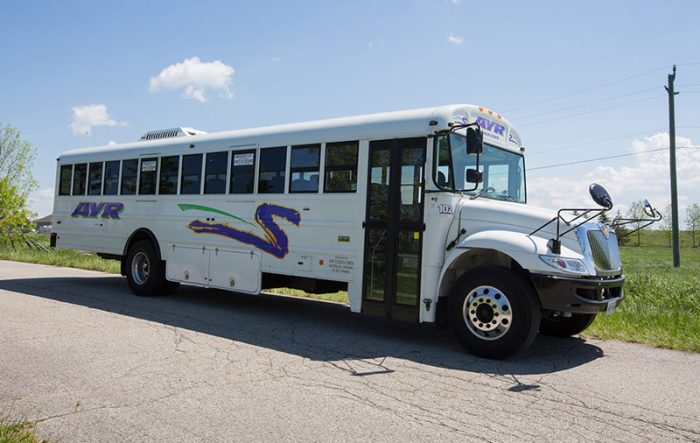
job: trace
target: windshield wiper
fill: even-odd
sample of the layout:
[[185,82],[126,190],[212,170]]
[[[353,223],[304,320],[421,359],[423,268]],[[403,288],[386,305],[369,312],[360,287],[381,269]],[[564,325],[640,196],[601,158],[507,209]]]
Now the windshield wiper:
[[517,202],[518,200],[510,194],[500,194],[496,193],[495,189],[488,187],[490,188],[485,188],[481,190],[474,194],[469,194],[473,196],[471,196],[471,200],[475,200],[485,194],[492,194],[487,198],[492,198],[506,201],[510,201]]
[[471,197],[471,200],[474,200],[478,198],[484,194],[490,192],[495,192],[495,190],[494,188],[486,187],[488,188],[484,188],[479,191]]

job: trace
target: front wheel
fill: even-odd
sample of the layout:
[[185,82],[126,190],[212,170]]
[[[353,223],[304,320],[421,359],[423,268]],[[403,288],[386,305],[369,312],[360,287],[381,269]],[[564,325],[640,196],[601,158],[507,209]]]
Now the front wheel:
[[540,325],[540,333],[547,335],[559,337],[569,337],[581,333],[591,325],[596,318],[596,314],[575,314],[568,317],[555,317],[549,316],[542,319]]
[[472,354],[483,357],[497,359],[506,358],[529,346],[536,336],[540,321],[540,308],[535,294],[528,282],[518,275],[507,269],[494,266],[487,266],[468,271],[458,281],[449,296],[449,325],[460,342]]

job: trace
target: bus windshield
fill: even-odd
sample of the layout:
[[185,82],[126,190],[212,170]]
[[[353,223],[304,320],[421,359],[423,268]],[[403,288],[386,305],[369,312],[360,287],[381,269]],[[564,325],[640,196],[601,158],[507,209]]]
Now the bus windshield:
[[479,157],[479,169],[483,174],[483,180],[475,190],[471,191],[475,184],[466,182],[466,170],[476,168],[476,155],[467,155],[466,148],[466,136],[452,132],[437,137],[436,142],[435,181],[438,186],[444,189],[458,191],[470,190],[468,194],[486,198],[524,203],[526,199],[524,159],[522,155],[485,143],[483,152]]

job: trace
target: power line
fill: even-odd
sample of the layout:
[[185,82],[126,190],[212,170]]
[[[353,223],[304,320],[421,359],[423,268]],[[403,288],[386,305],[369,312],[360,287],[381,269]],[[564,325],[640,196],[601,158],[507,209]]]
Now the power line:
[[576,117],[593,113],[602,111],[621,107],[642,102],[649,101],[658,98],[663,97],[663,95],[657,95],[655,96],[624,103],[602,108],[600,108],[580,113],[549,119],[523,125],[519,125],[519,127],[525,127],[534,126],[555,121]]
[[562,146],[557,148],[542,150],[532,153],[528,154],[529,157],[546,153],[565,150],[572,149],[578,147],[601,143],[622,139],[629,137],[651,133],[653,133],[667,129],[668,128],[657,128],[659,129],[648,130],[614,137],[606,139],[599,140]]
[[[589,159],[570,162],[548,165],[539,167],[529,168],[526,170],[531,171],[553,168],[556,167],[567,166],[598,161],[625,157],[638,155],[639,154],[645,154],[664,151],[670,148],[668,147],[663,147],[650,150],[631,153],[628,153],[611,156],[600,157]],[[700,148],[700,146],[684,146],[682,147],[675,148],[677,149]]]
[[539,116],[546,115],[579,108],[588,106],[594,104],[610,101],[643,93],[657,90],[660,88],[651,88],[643,90],[616,96],[572,106],[536,114],[530,114],[523,117],[513,119],[517,120],[521,121]]
[[503,111],[503,114],[531,107],[550,102],[577,95],[623,82],[644,76],[664,70],[665,70],[671,65],[665,65],[665,66],[649,71],[602,84],[588,88],[550,98],[514,108],[508,109]]

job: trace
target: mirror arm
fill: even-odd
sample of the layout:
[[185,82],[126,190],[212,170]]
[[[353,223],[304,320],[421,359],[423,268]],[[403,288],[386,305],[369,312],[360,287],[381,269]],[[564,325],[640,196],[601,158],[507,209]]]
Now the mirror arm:
[[646,223],[631,231],[626,232],[622,235],[618,236],[618,239],[623,238],[629,235],[645,228],[656,222],[661,221],[663,217],[661,213],[657,210],[652,208],[655,214],[653,218],[629,219],[621,218],[617,218],[612,221],[611,226],[614,230],[618,227],[623,226],[634,223],[639,223],[646,222]]
[[[557,216],[553,218],[532,232],[527,236],[531,236],[544,228],[548,225],[555,221],[557,222],[556,227],[556,238],[550,239],[550,243],[548,245],[554,254],[561,254],[561,242],[560,238],[603,213],[611,209],[612,208],[606,208],[602,209],[596,208],[562,208],[557,212]],[[565,219],[562,215],[563,212],[572,212],[574,211],[582,211],[582,213],[569,220]],[[571,227],[562,233],[560,227],[562,221],[567,225]],[[571,225],[572,223],[584,217],[586,218],[572,226]],[[588,216],[592,211],[594,215]]]

